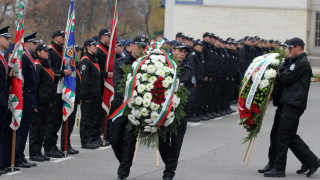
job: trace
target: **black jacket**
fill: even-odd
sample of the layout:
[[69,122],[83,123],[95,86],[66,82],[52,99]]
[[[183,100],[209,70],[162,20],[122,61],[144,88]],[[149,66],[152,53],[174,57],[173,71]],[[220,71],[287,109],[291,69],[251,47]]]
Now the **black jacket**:
[[76,79],[76,98],[75,96],[76,103],[79,103],[82,98],[82,76],[79,70],[81,70],[81,64],[80,62],[76,62],[76,74],[77,72]]
[[100,71],[100,67],[98,63],[98,59],[93,55],[92,55],[87,52],[86,52],[84,57],[82,58],[81,63],[82,87],[81,89],[82,99],[85,100],[93,100],[101,97],[101,90]]
[[214,62],[215,60],[214,53],[213,49],[212,49],[210,44],[206,42],[204,42],[202,53],[203,55],[205,65],[205,69],[204,76],[211,77],[213,77],[214,71],[215,62]]
[[192,81],[192,77],[193,79],[194,73],[192,67],[184,60],[178,68],[179,72],[180,72],[179,76],[180,82],[180,86],[183,86],[187,88],[187,89],[192,88],[194,87],[194,83]]
[[244,74],[246,71],[248,67],[252,61],[251,47],[245,44],[240,48],[239,53],[239,67],[240,65],[239,69],[241,74]]
[[306,54],[307,53],[303,53],[299,55],[298,56],[291,59],[290,65],[286,66],[281,73],[277,75],[277,80],[283,88],[283,91],[280,100],[279,99],[280,104],[284,105],[287,104],[295,106],[301,109],[306,109],[308,95],[312,74],[312,70]]
[[[59,46],[54,42],[52,41],[50,45],[51,46],[55,47],[49,50],[49,52],[48,61],[51,68],[54,73],[55,76],[53,88],[54,93],[56,93],[57,89],[57,85],[59,81],[60,78],[65,76],[64,71],[64,66],[60,63],[62,63],[62,59],[61,55],[63,53],[63,47]],[[62,66],[62,71],[61,68],[61,64]],[[60,54],[58,53],[62,53]]]
[[8,106],[8,84],[7,80],[9,76],[8,74],[10,71],[9,72],[9,67],[7,63],[7,61],[3,56],[4,62],[0,62],[0,106],[4,106],[4,107]]
[[236,78],[238,75],[238,55],[237,51],[235,51],[231,49],[228,50],[228,51],[230,55],[229,60],[230,61],[229,64],[229,73],[231,78]]
[[225,53],[225,50],[221,48],[217,48],[215,52],[217,58],[215,62],[215,68],[214,77],[226,77],[227,75],[227,67],[228,69],[227,61],[227,57]]
[[123,104],[124,94],[118,92],[120,88],[119,86],[124,74],[123,69],[122,71],[121,66],[125,64],[127,65],[131,65],[137,60],[130,54],[132,53],[128,53],[126,56],[116,60],[114,64],[113,78],[114,92],[114,98],[112,106],[116,109],[121,106],[122,102]]
[[22,72],[24,80],[23,89],[23,106],[26,107],[33,109],[37,108],[36,97],[37,86],[36,71],[36,66],[32,57],[27,56],[27,53],[31,56],[28,52],[24,52],[24,53],[22,56]]
[[197,84],[200,83],[202,83],[204,81],[205,73],[205,66],[204,59],[201,53],[195,50],[193,50],[187,60],[189,64],[192,68],[194,72]]
[[103,51],[98,45],[96,56],[98,60],[99,64],[101,70],[100,71],[101,76],[105,78],[108,76],[108,72],[106,70],[105,72],[106,61],[108,54],[105,53],[108,53],[109,48],[110,47],[103,44],[104,43],[99,42],[99,45],[103,47],[104,47],[104,49],[108,52]]
[[40,58],[39,57],[36,61],[36,69],[37,89],[37,96],[36,96],[38,105],[39,104],[50,104],[50,103],[53,99],[53,93],[55,93],[52,88],[54,80],[54,74],[52,70],[50,69],[48,61]]

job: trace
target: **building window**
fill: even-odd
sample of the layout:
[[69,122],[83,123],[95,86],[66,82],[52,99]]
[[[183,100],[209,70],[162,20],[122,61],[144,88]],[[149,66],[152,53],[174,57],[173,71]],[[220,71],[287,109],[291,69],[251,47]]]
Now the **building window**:
[[316,23],[315,38],[315,45],[316,47],[320,47],[320,12],[317,12],[316,15]]

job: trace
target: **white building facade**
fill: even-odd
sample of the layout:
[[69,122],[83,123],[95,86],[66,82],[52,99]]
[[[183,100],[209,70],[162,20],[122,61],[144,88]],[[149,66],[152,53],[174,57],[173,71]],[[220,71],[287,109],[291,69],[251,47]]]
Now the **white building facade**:
[[223,38],[232,37],[239,40],[245,36],[253,36],[257,35],[265,39],[271,39],[283,41],[290,38],[299,37],[303,39],[306,43],[306,49],[309,55],[311,63],[313,67],[320,67],[320,0],[166,0],[165,21],[165,36],[169,39],[175,39],[176,32],[182,32],[189,36],[196,38],[202,38],[203,32],[211,32]]

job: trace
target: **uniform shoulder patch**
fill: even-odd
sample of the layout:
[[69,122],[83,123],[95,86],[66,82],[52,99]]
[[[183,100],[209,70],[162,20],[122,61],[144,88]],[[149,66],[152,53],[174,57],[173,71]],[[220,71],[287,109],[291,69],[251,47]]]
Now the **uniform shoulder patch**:
[[86,65],[82,65],[81,68],[83,70],[87,69],[86,68]]
[[295,68],[295,64],[292,64],[289,69],[291,70],[289,71],[293,71]]
[[190,54],[195,55],[195,52],[193,52]]

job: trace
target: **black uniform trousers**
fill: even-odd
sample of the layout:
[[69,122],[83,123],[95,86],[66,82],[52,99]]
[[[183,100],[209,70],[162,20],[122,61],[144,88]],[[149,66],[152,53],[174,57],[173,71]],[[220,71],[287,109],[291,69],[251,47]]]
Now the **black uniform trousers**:
[[81,106],[81,115],[80,128],[80,132],[81,144],[84,145],[90,142],[97,141],[100,137],[100,132],[99,128],[100,124],[100,112],[101,102],[98,97],[96,98],[90,98],[90,100],[83,100],[83,102]]
[[197,85],[195,89],[195,96],[194,94],[195,100],[195,106],[194,104],[195,114],[197,116],[204,115],[204,114],[206,107],[206,100],[207,102],[206,95],[206,90],[205,83],[203,82],[197,82]]
[[233,84],[234,84],[231,78],[228,79],[230,80],[226,80],[226,88],[225,86],[226,90],[225,88],[226,91],[224,103],[224,109],[226,110],[230,109],[230,102],[232,99],[233,91],[233,87],[234,89]]
[[196,100],[195,97],[195,87],[186,87],[189,92],[188,98],[188,102],[186,106],[186,111],[185,111],[187,114],[187,118],[190,117],[192,117],[194,114],[194,108]]
[[47,131],[48,120],[50,108],[50,104],[39,104],[38,107],[38,112],[34,112],[34,116],[31,124],[29,138],[29,155],[32,156],[38,156],[42,154],[41,151],[44,142],[44,138],[45,134]]
[[205,105],[204,103],[204,108],[202,112],[202,115],[204,115],[208,113],[211,113],[214,108],[215,110],[214,105],[215,105],[213,101],[211,100],[214,98],[213,89],[214,88],[213,85],[213,81],[209,81],[209,79],[206,83],[205,81],[203,85],[204,87],[204,93],[205,99],[204,101]]
[[226,88],[226,77],[215,77],[214,80],[214,92],[216,96],[215,95],[216,107],[215,105],[217,114],[218,113],[225,110],[224,108],[225,100],[227,92],[225,88]]
[[28,106],[24,106],[23,109],[22,117],[21,121],[20,126],[16,133],[16,144],[15,161],[16,163],[20,162],[21,163],[26,161],[25,157],[24,152],[26,145],[28,135],[32,121],[34,112],[34,109],[32,108],[28,108]]
[[[68,118],[68,134],[67,147],[68,151],[71,147],[71,143],[70,138],[71,134],[72,134],[76,119],[76,113],[78,109],[77,110],[77,105],[75,102],[75,106],[73,111]],[[66,122],[64,122],[62,123],[61,132],[61,151],[64,151],[65,139],[65,126]]]
[[7,106],[0,106],[0,168],[8,167],[10,166],[11,158],[12,133],[12,129],[10,128],[11,118],[12,116],[10,111],[8,114],[8,110],[9,111]]
[[297,135],[297,131],[299,123],[299,117],[303,114],[304,110],[291,105],[282,105],[277,108],[273,126],[271,132],[270,140],[269,157],[269,165],[279,170],[285,170],[286,166],[287,154],[288,148],[290,148],[294,155],[298,158],[300,162],[308,167],[314,166],[317,162],[317,158],[302,139]]
[[58,136],[57,134],[61,126],[63,119],[62,121],[63,115],[63,106],[62,95],[60,94],[54,94],[53,99],[52,105],[50,108],[48,122],[48,126],[47,132],[45,136],[44,143],[44,148],[46,152],[49,151],[57,150],[58,149],[56,145],[57,145]]
[[168,133],[166,136],[166,140],[161,137],[159,137],[159,151],[162,159],[165,164],[165,169],[163,173],[164,176],[173,178],[175,174],[175,171],[177,167],[183,140],[187,127],[187,122],[185,119],[181,119],[181,123],[177,128],[177,135]]
[[128,118],[125,116],[121,116],[114,121],[112,122],[111,129],[111,134],[110,141],[111,145],[116,157],[118,160],[120,164],[118,168],[118,176],[127,177],[129,176],[135,149],[136,141],[137,136],[134,134],[133,129],[129,131],[126,127],[129,122]]

